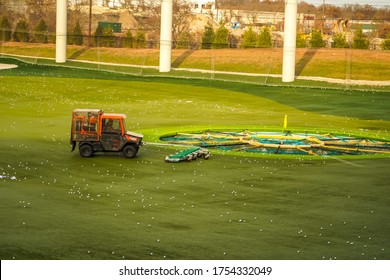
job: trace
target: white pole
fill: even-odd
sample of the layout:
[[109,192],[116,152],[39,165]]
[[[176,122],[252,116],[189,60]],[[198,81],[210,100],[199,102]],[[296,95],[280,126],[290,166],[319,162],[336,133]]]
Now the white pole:
[[58,63],[62,63],[66,62],[66,56],[67,34],[67,0],[57,0],[56,21],[56,62]]
[[283,65],[282,80],[284,82],[291,82],[295,80],[295,70],[296,48],[296,39],[297,17],[297,0],[285,0],[285,11],[284,34],[283,61]]
[[160,29],[161,27],[160,38],[160,51],[159,72],[171,72],[171,58],[172,36],[172,28],[173,6],[173,0],[162,0],[161,9],[161,24]]

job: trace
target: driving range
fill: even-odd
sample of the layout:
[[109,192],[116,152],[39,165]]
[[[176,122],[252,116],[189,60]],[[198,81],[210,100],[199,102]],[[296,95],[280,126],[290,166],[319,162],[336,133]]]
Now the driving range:
[[[199,158],[190,162],[165,163],[165,157],[186,148],[168,143],[160,138],[180,133],[193,134],[215,131],[293,133],[355,137],[385,142],[390,142],[389,88],[380,89],[364,87],[358,89],[314,86],[312,82],[276,86],[206,79],[141,76],[90,69],[33,64],[9,58],[1,58],[0,63],[17,65],[17,68],[0,70],[0,109],[1,115],[0,140],[0,259],[234,259],[390,259],[390,221],[389,154],[383,153],[328,155],[309,154],[253,153],[241,150],[210,149],[211,159]],[[135,159],[127,159],[116,153],[96,153],[92,158],[82,158],[76,150],[72,152],[69,142],[72,111],[77,108],[102,109],[106,112],[126,114],[127,129],[144,135],[145,146],[141,146]]]

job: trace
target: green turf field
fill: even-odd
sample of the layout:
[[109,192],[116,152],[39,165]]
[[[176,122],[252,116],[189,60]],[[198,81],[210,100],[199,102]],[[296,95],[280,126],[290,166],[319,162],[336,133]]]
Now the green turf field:
[[0,259],[293,259],[390,259],[390,218],[389,156],[370,156],[327,158],[308,156],[258,155],[234,153],[213,152],[210,161],[200,159],[190,163],[169,164],[164,162],[165,156],[177,151],[169,147],[143,146],[135,159],[129,160],[114,154],[98,155],[89,159],[81,158],[77,152],[70,153],[69,136],[71,111],[76,108],[101,108],[107,112],[126,113],[128,129],[145,134],[145,142],[157,142],[161,135],[179,131],[195,131],[207,129],[252,129],[275,130],[282,129],[284,114],[288,115],[288,127],[294,131],[338,132],[390,140],[390,92],[370,90],[346,90],[293,87],[274,87],[213,81],[160,78],[147,78],[97,71],[24,64],[13,60],[0,59],[0,63],[18,63],[20,68],[0,71],[0,110],[1,114],[0,144]]

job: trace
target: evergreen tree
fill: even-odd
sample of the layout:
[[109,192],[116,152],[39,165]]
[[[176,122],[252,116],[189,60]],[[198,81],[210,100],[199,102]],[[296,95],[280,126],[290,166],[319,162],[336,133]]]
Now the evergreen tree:
[[306,48],[306,44],[305,35],[303,34],[297,34],[296,39],[296,48]]
[[204,36],[203,34],[202,42],[201,47],[202,45],[202,49],[211,49],[214,39],[215,35],[213,27],[209,21],[208,23],[205,27]]
[[129,48],[133,48],[134,39],[132,34],[131,30],[127,30],[126,34],[125,32],[124,43],[124,47]]
[[38,25],[35,30],[34,39],[36,42],[43,43],[47,43],[48,41],[47,35],[48,27],[46,23],[43,19],[41,19]]
[[146,36],[145,32],[141,29],[139,29],[136,34],[135,39],[135,47],[138,48],[145,48],[147,44],[146,40]]
[[72,43],[76,45],[82,45],[83,43],[83,35],[81,29],[81,27],[79,22],[78,20],[73,30],[73,41]]
[[102,26],[98,26],[94,34],[94,38],[95,44],[97,47],[115,47],[116,43],[116,37],[113,32],[111,28],[105,28],[105,30]]
[[353,40],[352,48],[357,49],[368,49],[369,47],[370,42],[367,38],[367,37],[363,32],[361,27],[359,27],[355,32],[355,34]]
[[239,37],[234,35],[230,33],[229,36],[229,44],[230,48],[238,48],[239,42]]
[[19,42],[28,42],[30,38],[29,35],[29,28],[27,22],[24,20],[20,20],[17,24],[13,35],[14,39],[14,41]]
[[322,35],[320,31],[318,30],[313,30],[311,34],[310,45],[313,48],[320,48],[325,47],[325,43],[322,37]]
[[269,28],[265,27],[260,33],[258,37],[257,38],[256,46],[262,48],[268,48],[272,47],[272,38],[271,34],[269,30]]
[[101,46],[104,47],[115,47],[116,41],[116,36],[114,34],[112,29],[110,28],[106,28],[103,30],[103,34]]
[[95,31],[94,36],[94,38],[95,46],[99,47],[101,46],[104,32],[103,28],[100,26],[99,25]]
[[189,32],[182,32],[179,36],[176,46],[176,49],[188,49],[189,47],[190,42],[190,38],[191,36]]
[[11,25],[8,18],[9,17],[3,16],[0,22],[0,41],[6,42],[11,40],[12,31],[11,30]]
[[333,39],[332,48],[348,48],[348,46],[349,46],[345,35],[341,33],[336,33],[335,35],[334,33]]
[[257,38],[257,34],[252,28],[252,26],[250,26],[249,29],[244,32],[242,39],[242,48],[253,48],[256,46]]
[[390,33],[387,33],[386,39],[382,42],[381,46],[382,48],[382,50],[390,50]]
[[216,49],[227,48],[228,48],[229,44],[229,33],[228,29],[224,26],[224,22],[221,22],[219,28],[216,30],[213,42],[212,48]]

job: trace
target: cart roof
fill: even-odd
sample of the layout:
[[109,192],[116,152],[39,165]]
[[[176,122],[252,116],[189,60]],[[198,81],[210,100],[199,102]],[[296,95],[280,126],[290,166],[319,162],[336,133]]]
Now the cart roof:
[[102,118],[113,118],[115,119],[126,118],[126,115],[124,114],[108,113],[104,113],[102,116]]
[[90,112],[99,113],[103,113],[103,110],[99,109],[74,109],[73,112]]
[[109,113],[104,113],[104,111],[100,109],[76,109],[72,111],[75,113],[92,113],[101,114],[102,116],[102,118],[110,118],[119,119],[126,118],[126,116],[125,114]]

